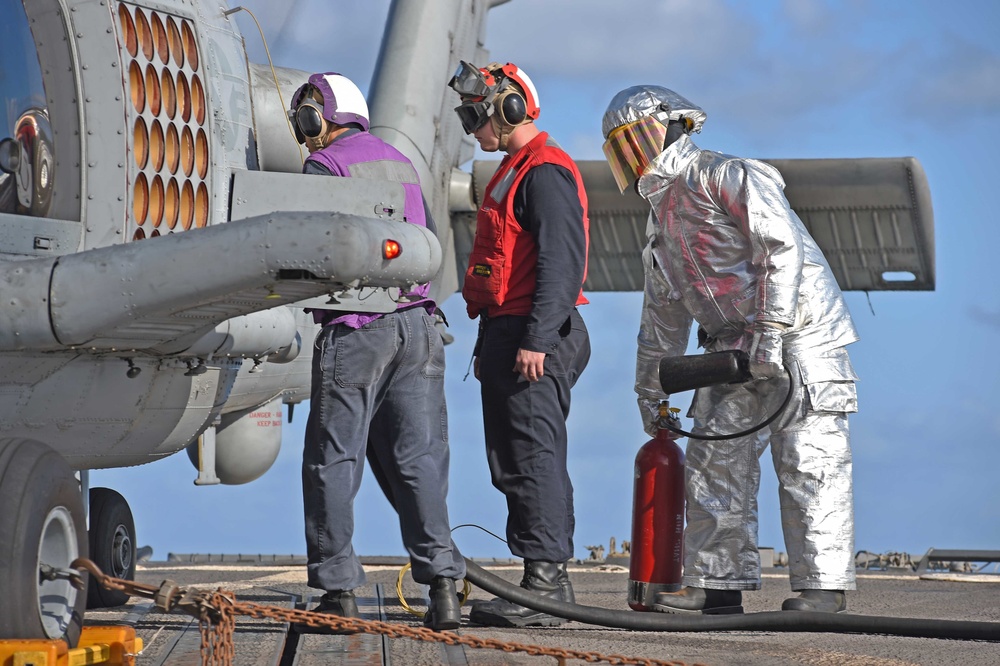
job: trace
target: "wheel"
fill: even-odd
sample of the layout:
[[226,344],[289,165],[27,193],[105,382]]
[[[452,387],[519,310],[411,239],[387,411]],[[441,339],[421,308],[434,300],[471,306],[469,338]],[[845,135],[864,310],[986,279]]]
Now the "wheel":
[[65,460],[48,446],[31,440],[0,440],[0,637],[7,639],[63,639],[73,648],[78,642],[82,625],[86,596],[66,579],[44,580],[39,576],[42,565],[67,570],[71,562],[86,553],[86,534],[82,499],[79,483]]
[[[133,517],[127,502],[122,495],[111,489],[98,487],[90,489],[89,498],[90,505],[89,516],[89,557],[105,574],[125,580],[134,580],[136,561],[135,531]],[[87,608],[103,608],[124,605],[130,596],[122,591],[106,589],[92,581],[88,586]]]

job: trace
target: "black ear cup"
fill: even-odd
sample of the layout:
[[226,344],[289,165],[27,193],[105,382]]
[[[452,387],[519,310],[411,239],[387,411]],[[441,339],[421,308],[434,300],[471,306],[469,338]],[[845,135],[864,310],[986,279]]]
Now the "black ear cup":
[[298,107],[295,115],[296,125],[298,129],[305,137],[312,138],[318,137],[323,131],[323,119],[320,109],[313,105],[309,104],[303,104]]
[[513,126],[517,126],[524,122],[527,114],[526,109],[526,104],[524,98],[516,92],[512,91],[505,95],[500,102],[499,107],[501,118],[506,124]]

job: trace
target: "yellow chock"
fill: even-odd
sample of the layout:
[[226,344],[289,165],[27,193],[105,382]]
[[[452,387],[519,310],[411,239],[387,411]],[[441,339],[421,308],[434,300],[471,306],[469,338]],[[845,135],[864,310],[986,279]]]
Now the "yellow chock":
[[68,652],[67,644],[60,640],[1,640],[0,645],[0,666],[47,666],[66,663],[65,659]]
[[142,639],[135,636],[134,627],[118,626],[89,626],[82,629],[78,647],[70,649],[63,640],[0,640],[0,666],[85,666],[101,664],[109,666],[134,666],[136,656],[141,652],[143,645]]

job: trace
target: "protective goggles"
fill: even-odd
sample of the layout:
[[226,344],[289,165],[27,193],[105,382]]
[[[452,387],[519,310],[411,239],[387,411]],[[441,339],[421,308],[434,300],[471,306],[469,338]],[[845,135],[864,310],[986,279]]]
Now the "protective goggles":
[[463,97],[486,98],[495,92],[495,81],[492,75],[486,74],[478,68],[464,61],[460,61],[459,65],[448,85]]
[[454,109],[459,118],[463,128],[466,134],[472,134],[486,123],[491,114],[492,103],[484,101],[466,101]]
[[667,132],[667,126],[650,115],[639,120],[617,128],[610,133],[602,148],[620,192],[624,191],[631,181],[637,180],[648,167],[651,162],[662,152]]
[[322,110],[318,103],[308,97],[293,111],[289,111],[296,139],[300,144],[304,144],[307,138],[316,138],[322,134],[324,125]]

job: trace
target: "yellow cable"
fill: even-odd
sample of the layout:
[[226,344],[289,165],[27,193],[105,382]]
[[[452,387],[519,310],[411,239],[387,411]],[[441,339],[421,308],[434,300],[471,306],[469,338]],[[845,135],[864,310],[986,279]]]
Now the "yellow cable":
[[[400,570],[396,583],[396,588],[397,596],[401,604],[406,611],[419,617],[423,617],[425,613],[411,608],[405,599],[402,588],[403,579],[406,573],[411,567],[411,563],[407,562]],[[471,584],[467,579],[463,579],[463,589],[459,596],[460,606],[465,605],[471,593]]]
[[[285,110],[285,105],[269,50],[264,34],[258,21],[252,11],[242,6],[240,6],[224,12],[227,16],[238,11],[244,11],[249,14],[255,23],[259,31],[271,71],[275,86],[278,94],[282,109]],[[303,164],[305,159],[302,150],[302,146],[295,138],[295,133],[287,113],[284,113],[286,124],[290,133],[298,148],[300,160]]]

